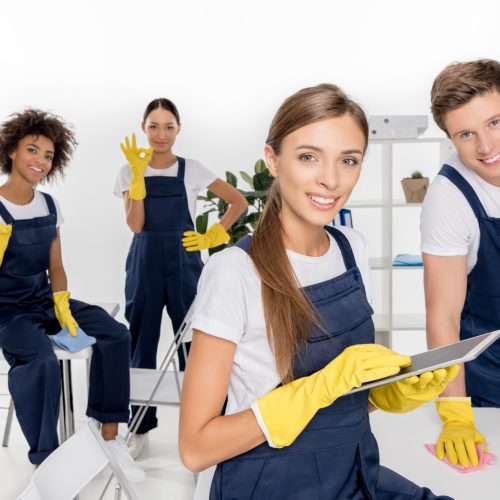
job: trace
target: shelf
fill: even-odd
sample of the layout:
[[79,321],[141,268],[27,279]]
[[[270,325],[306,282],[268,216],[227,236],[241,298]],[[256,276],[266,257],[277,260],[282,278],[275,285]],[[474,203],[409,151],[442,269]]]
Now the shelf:
[[370,259],[370,266],[371,270],[382,270],[386,269],[401,270],[422,270],[424,265],[416,266],[392,266],[392,259],[384,257],[374,257]]
[[369,139],[369,144],[393,144],[393,143],[397,144],[420,143],[436,143],[447,142],[450,140],[446,137],[423,137],[402,139],[390,138],[380,138],[376,139],[371,137]]
[[379,200],[375,199],[376,200],[359,199],[361,200],[351,200],[346,204],[345,208],[349,209],[354,208],[372,208],[395,207],[403,207],[410,208],[421,207],[423,203],[409,203],[401,199],[390,201]]
[[421,207],[422,203],[411,202],[407,202],[402,199],[398,199],[400,200],[394,200],[392,204],[393,207],[401,207],[410,208]]
[[374,258],[370,258],[370,268],[373,270],[380,270],[392,268],[392,260],[388,258],[384,257],[372,257]]
[[397,330],[425,330],[426,319],[425,314],[397,314],[392,317],[392,327],[389,323],[389,318],[387,314],[374,314],[373,318],[375,325],[375,330],[379,332]]

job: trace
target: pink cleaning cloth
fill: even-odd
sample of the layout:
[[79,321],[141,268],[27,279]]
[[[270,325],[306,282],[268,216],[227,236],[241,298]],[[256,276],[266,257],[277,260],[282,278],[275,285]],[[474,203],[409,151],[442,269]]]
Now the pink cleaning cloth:
[[[479,462],[477,466],[469,465],[465,467],[459,464],[455,465],[449,462],[447,456],[442,461],[454,469],[463,474],[474,472],[482,469],[493,464],[497,460],[497,456],[493,454],[483,450],[487,446],[486,442],[481,444],[477,444],[476,446]],[[434,444],[425,444],[424,446],[428,452],[435,456],[436,456],[436,448]]]

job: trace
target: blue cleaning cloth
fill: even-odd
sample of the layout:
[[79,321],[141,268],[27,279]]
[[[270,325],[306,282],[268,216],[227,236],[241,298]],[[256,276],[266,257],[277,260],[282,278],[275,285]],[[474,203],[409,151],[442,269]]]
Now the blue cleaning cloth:
[[96,339],[92,336],[88,336],[83,330],[77,327],[77,334],[75,337],[71,335],[66,326],[60,332],[54,335],[49,335],[50,340],[57,346],[65,350],[72,352],[76,352],[84,349],[96,343]]
[[423,264],[421,255],[403,254],[398,254],[394,259],[393,266],[422,266]]

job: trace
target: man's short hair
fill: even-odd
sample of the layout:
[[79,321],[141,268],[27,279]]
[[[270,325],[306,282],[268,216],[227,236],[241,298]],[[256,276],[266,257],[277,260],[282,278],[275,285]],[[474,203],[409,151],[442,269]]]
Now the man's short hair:
[[431,93],[431,110],[436,124],[448,135],[444,122],[445,114],[466,104],[475,97],[496,90],[500,95],[500,64],[498,61],[489,59],[481,59],[473,61],[451,64],[444,68],[436,78],[433,83]]

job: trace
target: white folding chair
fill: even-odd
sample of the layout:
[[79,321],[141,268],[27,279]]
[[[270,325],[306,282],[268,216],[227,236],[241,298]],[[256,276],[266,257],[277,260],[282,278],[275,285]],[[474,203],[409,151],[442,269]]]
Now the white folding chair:
[[[73,409],[73,400],[71,374],[71,361],[81,359],[86,360],[88,366],[92,355],[92,348],[88,347],[80,351],[72,353],[54,346],[54,351],[60,363],[61,369],[62,384],[61,397],[61,405],[59,423],[59,427],[60,441],[62,442],[74,433],[75,427]],[[4,431],[2,445],[7,448],[8,445],[14,410],[12,399],[9,399],[8,413]],[[119,310],[119,305],[116,303],[101,303],[97,304],[104,309],[110,316],[115,317]],[[5,360],[2,351],[0,348],[0,360]]]
[[11,423],[13,416],[13,407],[12,400],[7,388],[5,393],[3,387],[7,387],[8,367],[5,371],[4,365],[8,365],[4,361],[0,351],[0,362],[2,366],[2,372],[0,373],[0,377],[2,377],[2,391],[0,394],[0,409],[7,410],[7,415],[4,430],[2,445],[7,446],[9,438]]
[[90,420],[46,458],[33,474],[27,488],[19,495],[17,500],[69,500],[75,498],[82,489],[102,470],[109,465],[121,488],[130,500],[139,500],[113,456],[108,450],[94,421]]
[[[186,356],[184,338],[189,330],[194,307],[194,299],[181,325],[176,333],[158,369],[150,369],[130,368],[130,382],[131,386],[130,397],[130,403],[140,407],[132,420],[125,438],[128,442],[132,434],[136,432],[146,413],[147,409],[151,406],[179,406],[180,402],[182,383],[184,373],[178,371],[175,359],[178,348],[182,347]],[[111,482],[111,476],[98,500],[102,500]],[[120,499],[119,487],[114,497]],[[173,372],[168,370],[171,364],[173,368]],[[197,477],[195,473],[195,482]]]
[[[178,330],[174,335],[173,341],[170,345],[159,368],[155,370],[151,369],[146,369],[132,368],[130,374],[131,388],[130,401],[132,405],[136,405],[140,407],[131,423],[128,435],[136,432],[145,415],[147,410],[150,406],[173,405],[180,405],[180,400],[183,377],[183,372],[179,372],[176,365],[175,358],[178,348],[182,347],[185,351],[184,338],[189,330],[194,307],[194,299],[183,321]],[[173,371],[168,371],[171,364],[173,367]]]

